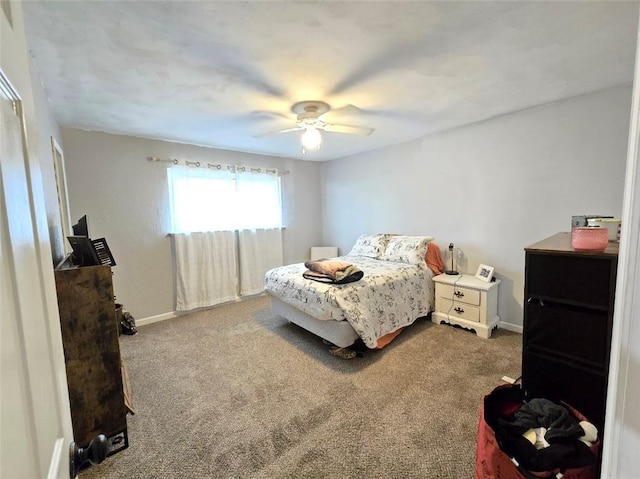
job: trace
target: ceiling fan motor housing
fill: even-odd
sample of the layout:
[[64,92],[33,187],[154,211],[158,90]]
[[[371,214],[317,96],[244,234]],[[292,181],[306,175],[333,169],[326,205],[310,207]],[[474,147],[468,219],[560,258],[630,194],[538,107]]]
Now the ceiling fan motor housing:
[[292,112],[297,114],[297,122],[305,126],[312,126],[318,124],[320,116],[328,112],[331,108],[329,104],[319,101],[303,101],[294,104],[291,108]]

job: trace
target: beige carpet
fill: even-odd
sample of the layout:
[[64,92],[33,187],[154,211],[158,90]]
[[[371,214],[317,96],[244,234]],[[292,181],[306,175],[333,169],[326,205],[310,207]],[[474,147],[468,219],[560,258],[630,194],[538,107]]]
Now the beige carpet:
[[471,479],[475,464],[475,439],[481,398],[497,385],[503,375],[520,376],[521,335],[498,329],[490,340],[484,340],[467,331],[421,319],[403,332],[385,349],[378,351],[365,350],[363,357],[347,360],[332,357],[320,339],[270,312],[268,298],[262,297],[139,328],[136,336],[121,336],[121,350],[129,370],[136,416],[128,416],[130,447],[108,458],[103,464],[83,471],[80,479],[101,478],[422,478]]

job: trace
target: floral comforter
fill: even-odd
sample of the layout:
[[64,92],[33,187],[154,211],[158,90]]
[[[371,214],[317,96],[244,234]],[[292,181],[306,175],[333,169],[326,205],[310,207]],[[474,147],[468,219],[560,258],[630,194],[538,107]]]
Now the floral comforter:
[[412,324],[417,318],[427,315],[433,308],[434,289],[432,279],[433,274],[430,269],[404,263],[372,259],[364,256],[343,256],[336,259],[354,264],[364,272],[364,277],[359,281],[339,285],[322,283],[304,278],[303,273],[306,269],[303,263],[294,264],[280,267],[268,271],[265,276],[265,291],[282,301],[320,320],[347,320],[369,348],[375,348],[379,338],[400,328]]

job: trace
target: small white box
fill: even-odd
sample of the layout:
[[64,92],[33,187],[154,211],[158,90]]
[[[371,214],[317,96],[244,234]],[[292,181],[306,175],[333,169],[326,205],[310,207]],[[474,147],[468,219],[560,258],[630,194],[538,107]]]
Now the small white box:
[[334,246],[330,246],[328,247],[311,247],[310,260],[317,260],[325,258],[333,258],[338,256],[338,247]]
[[619,241],[620,238],[621,220],[617,218],[589,218],[588,221],[588,226],[593,227],[604,227],[608,229],[608,241]]

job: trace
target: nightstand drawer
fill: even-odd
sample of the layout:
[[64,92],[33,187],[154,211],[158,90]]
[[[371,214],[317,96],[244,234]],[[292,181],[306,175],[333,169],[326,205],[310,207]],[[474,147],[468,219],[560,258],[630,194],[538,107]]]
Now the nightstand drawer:
[[436,309],[440,312],[448,315],[452,317],[456,317],[479,323],[481,316],[479,307],[457,301],[454,302],[449,299],[442,297],[438,297],[436,301]]
[[437,295],[444,298],[473,305],[480,305],[480,291],[463,287],[445,284],[437,284]]

